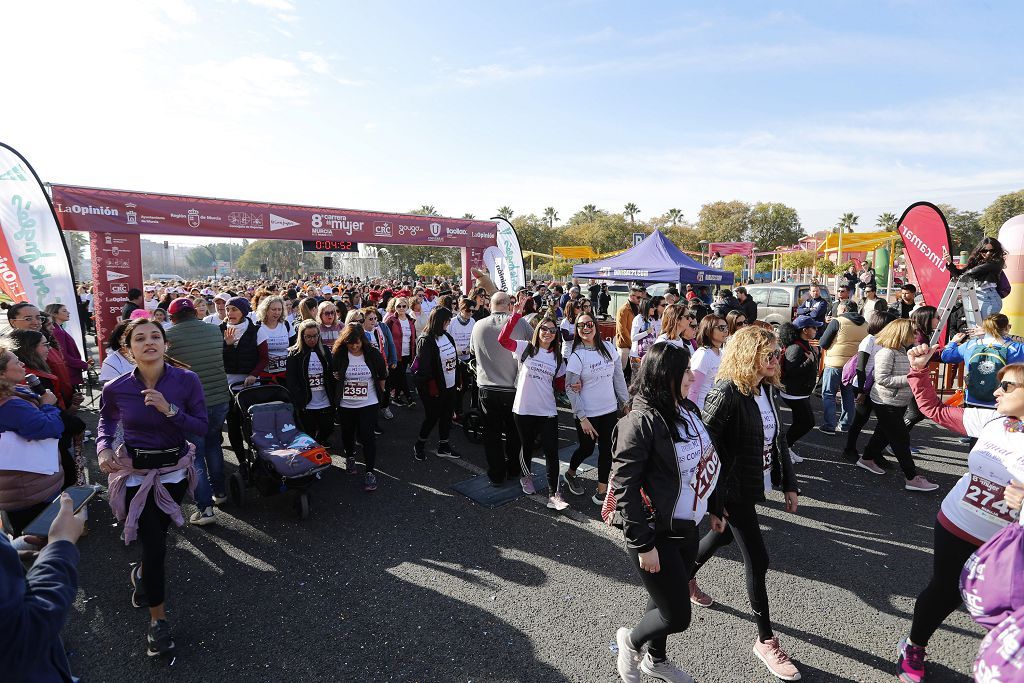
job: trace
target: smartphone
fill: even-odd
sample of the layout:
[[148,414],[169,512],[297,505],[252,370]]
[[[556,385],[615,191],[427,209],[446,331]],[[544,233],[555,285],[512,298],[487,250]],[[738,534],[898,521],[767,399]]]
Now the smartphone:
[[[52,523],[60,510],[60,494],[56,499],[49,505],[21,531],[23,535],[32,535],[46,538]],[[66,491],[71,497],[73,502],[73,508],[76,513],[91,499],[98,493],[101,488],[97,485],[69,487]]]

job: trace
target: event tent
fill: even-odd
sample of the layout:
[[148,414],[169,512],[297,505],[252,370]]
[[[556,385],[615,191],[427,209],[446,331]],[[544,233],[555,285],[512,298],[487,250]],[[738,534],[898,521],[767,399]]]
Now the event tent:
[[661,232],[656,230],[640,243],[625,252],[612,257],[573,267],[573,277],[598,279],[689,284],[727,285],[734,282],[734,272],[711,268],[701,264],[681,251]]

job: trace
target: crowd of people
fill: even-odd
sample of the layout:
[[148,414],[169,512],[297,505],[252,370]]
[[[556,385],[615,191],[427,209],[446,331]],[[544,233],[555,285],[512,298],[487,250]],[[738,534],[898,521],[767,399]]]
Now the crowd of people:
[[[1001,245],[987,237],[958,274],[979,279],[984,302],[982,328],[958,331],[941,349],[941,362],[964,365],[965,407],[940,404],[929,374],[938,311],[919,302],[915,286],[906,283],[892,303],[876,296],[875,283],[850,269],[833,302],[813,283],[791,322],[777,328],[758,319],[758,304],[742,286],[716,292],[690,285],[653,297],[637,282],[614,315],[614,334],[601,334],[610,299],[602,283],[534,283],[515,292],[498,291],[484,273],[465,297],[455,281],[416,283],[389,279],[221,281],[216,292],[204,283],[151,283],[130,291],[119,322],[100,343],[104,348],[96,448],[99,471],[107,475],[109,501],[128,545],[138,540],[141,558],[128,569],[132,605],[148,608],[147,653],[154,657],[174,650],[166,612],[165,551],[170,524],[185,524],[181,503],[188,497],[197,505],[188,522],[201,527],[217,522],[216,508],[227,500],[222,433],[236,455],[246,450],[245,422],[233,395],[256,384],[277,384],[288,390],[301,429],[334,451],[368,494],[378,489],[376,439],[399,409],[422,411],[419,430],[405,451],[417,461],[461,458],[450,433],[478,405],[489,484],[519,486],[525,494],[537,493],[533,457],[537,442],[546,470],[547,508],[562,512],[580,495],[623,531],[629,555],[650,598],[637,626],[617,631],[618,671],[623,681],[638,681],[641,671],[666,682],[692,680],[666,658],[666,638],[689,628],[692,606],[708,607],[715,601],[696,580],[719,549],[735,541],[741,552],[756,633],[752,651],[777,679],[799,680],[800,672],[773,630],[766,584],[769,559],[758,508],[770,490],[781,490],[787,513],[798,513],[799,489],[794,467],[805,459],[794,449],[813,428],[830,437],[845,435],[845,456],[872,475],[886,476],[892,454],[911,496],[939,488],[916,470],[913,426],[926,417],[971,439],[968,471],[943,500],[936,520],[934,574],[918,600],[910,633],[900,645],[899,677],[911,683],[924,681],[925,648],[934,629],[959,605],[958,574],[969,554],[1020,513],[1024,473],[1024,343],[1010,335],[1009,320],[999,312]],[[64,488],[86,482],[82,387],[93,366],[62,328],[68,312],[60,303],[41,309],[24,302],[6,306],[10,329],[0,342],[0,438],[9,443],[46,443],[55,455],[53,472],[0,471],[0,502],[6,534],[25,545],[22,531]],[[63,504],[47,545],[22,583],[23,589],[56,574],[74,585],[74,549],[83,522]],[[570,414],[578,438],[566,469],[559,463],[559,408]],[[47,648],[36,664],[62,674],[69,668],[60,648]],[[0,562],[9,577],[19,570],[7,535],[2,536]],[[578,468],[597,450],[597,480],[592,490]],[[67,614],[67,591],[52,595],[45,608]],[[58,635],[63,620],[52,616],[33,633]],[[995,497],[982,503],[969,492],[980,478]],[[878,425],[861,453],[857,441],[873,414]],[[823,407],[819,421],[811,399],[819,390]],[[697,530],[706,516],[710,527],[702,537]],[[42,609],[26,601],[20,614]]]

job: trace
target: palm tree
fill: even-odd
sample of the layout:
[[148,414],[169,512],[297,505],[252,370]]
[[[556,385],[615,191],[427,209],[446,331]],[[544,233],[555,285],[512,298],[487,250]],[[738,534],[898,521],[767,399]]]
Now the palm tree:
[[465,213],[461,218],[471,220],[475,219],[475,215],[471,213]]
[[843,214],[834,230],[836,232],[844,231],[848,233],[853,232],[853,229],[858,223],[860,217],[851,212]]
[[434,205],[422,205],[415,213],[426,216],[438,216],[439,214],[436,209]]
[[548,207],[544,209],[543,216],[548,222],[549,228],[553,229],[553,224],[559,220],[558,213],[554,207]]
[[630,202],[625,205],[624,210],[625,215],[629,217],[631,223],[635,228],[635,215],[640,212],[640,210],[635,203]]
[[876,222],[876,227],[888,232],[895,231],[897,224],[897,217],[892,212],[886,212],[879,215]]
[[510,207],[506,205],[499,208],[497,212],[498,216],[507,220],[511,220],[514,213]]
[[589,204],[582,207],[582,212],[584,215],[588,222],[593,222],[596,218],[599,211],[596,206],[597,205]]
[[673,227],[677,226],[679,221],[683,220],[683,211],[677,208],[673,208],[668,211],[667,216],[670,223]]

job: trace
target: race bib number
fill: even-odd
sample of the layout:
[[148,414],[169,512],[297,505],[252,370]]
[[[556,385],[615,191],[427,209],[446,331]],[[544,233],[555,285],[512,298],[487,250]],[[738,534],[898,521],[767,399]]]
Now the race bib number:
[[286,364],[287,360],[286,357],[271,357],[268,361],[266,372],[274,374],[286,371]]
[[1004,493],[1005,487],[978,475],[972,473],[968,488],[960,502],[968,511],[981,517],[988,521],[1003,524],[1009,523],[1013,521],[1008,504],[1004,501]]
[[450,373],[455,371],[457,363],[457,358],[450,358],[445,360],[444,373]]
[[368,383],[361,381],[353,381],[349,380],[344,383],[343,398],[359,399],[368,398]]
[[310,388],[315,390],[316,389],[321,389],[324,385],[323,378],[322,374],[309,375]]
[[765,444],[763,452],[763,471],[766,472],[770,471],[772,464],[772,444],[769,442]]

